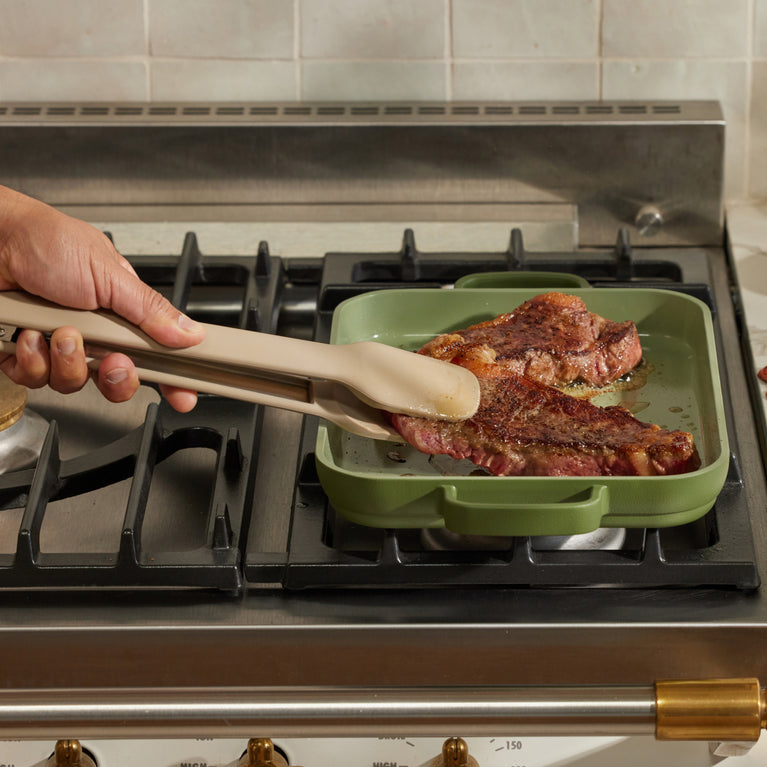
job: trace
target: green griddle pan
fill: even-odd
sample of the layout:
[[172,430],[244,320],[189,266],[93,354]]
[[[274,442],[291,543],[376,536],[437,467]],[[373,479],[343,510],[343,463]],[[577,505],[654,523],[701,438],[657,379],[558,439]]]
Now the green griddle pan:
[[[641,420],[692,432],[703,464],[698,470],[682,475],[650,477],[510,477],[476,476],[476,468],[443,456],[438,462],[405,444],[376,441],[352,435],[331,423],[320,422],[316,444],[316,463],[320,481],[333,507],[352,523],[379,528],[447,528],[456,533],[482,535],[573,535],[604,527],[644,528],[677,526],[696,520],[710,509],[723,486],[729,464],[729,449],[710,310],[703,302],[681,293],[659,289],[564,287],[560,289],[582,298],[589,310],[616,321],[634,320],[640,333],[648,373],[641,389],[607,392],[592,400],[599,405],[623,404]],[[510,311],[531,298],[557,286],[538,287],[381,290],[352,297],[338,306],[333,317],[331,344],[371,340],[413,350],[440,333],[465,327]]]

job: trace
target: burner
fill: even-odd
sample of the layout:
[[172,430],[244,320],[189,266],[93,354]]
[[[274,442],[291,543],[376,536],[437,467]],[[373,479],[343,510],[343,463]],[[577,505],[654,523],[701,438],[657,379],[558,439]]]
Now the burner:
[[0,373],[0,474],[7,473],[34,466],[40,454],[42,444],[48,429],[48,423],[38,414],[26,409],[27,397],[27,389],[15,384]]
[[[575,535],[553,536],[532,536],[531,541],[531,549],[541,551],[574,550],[621,550],[626,537],[626,530],[622,528],[601,528],[587,533]],[[421,541],[426,550],[441,551],[507,551],[514,541],[511,537],[468,535],[459,534],[443,528],[424,529],[421,534]]]
[[0,431],[5,430],[14,425],[22,417],[27,400],[27,389],[14,383],[6,376],[0,373]]
[[[517,537],[454,536],[443,530],[376,529],[350,523],[329,504],[316,471],[317,419],[304,418],[295,488],[269,486],[269,501],[261,507],[279,510],[291,502],[290,530],[285,531],[285,551],[273,552],[255,536],[245,552],[245,577],[251,583],[279,583],[284,589],[377,587],[442,588],[449,586],[598,587],[608,584],[634,588],[724,586],[753,591],[760,584],[751,537],[739,531],[750,528],[748,499],[745,495],[737,448],[732,452],[728,479],[714,507],[697,523],[662,529],[603,528],[584,535]],[[446,288],[467,276],[507,269],[524,275],[542,271],[577,275],[597,291],[611,287],[677,290],[705,302],[718,326],[735,326],[729,294],[718,286],[727,284],[720,262],[698,249],[636,249],[630,252],[626,235],[621,231],[615,249],[561,253],[525,252],[519,232],[514,232],[506,255],[482,251],[417,253],[412,233],[407,232],[401,252],[381,253],[332,252],[318,265],[298,258],[285,263],[286,287],[281,300],[290,312],[280,311],[280,327],[326,343],[330,338],[334,310],[342,300],[366,291],[408,287]],[[417,454],[426,471],[448,477],[487,473],[471,462]],[[395,444],[388,447],[392,471],[410,472],[403,461],[416,460]],[[302,305],[314,289],[316,312],[305,311]],[[730,402],[725,398],[729,423],[733,420]],[[737,446],[737,435],[730,433],[730,445]]]

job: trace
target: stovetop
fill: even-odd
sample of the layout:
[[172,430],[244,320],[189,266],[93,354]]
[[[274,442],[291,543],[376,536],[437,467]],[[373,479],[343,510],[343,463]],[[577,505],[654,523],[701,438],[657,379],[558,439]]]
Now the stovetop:
[[44,391],[30,393],[31,407],[57,424],[48,433],[40,470],[15,472],[0,478],[5,548],[2,554],[3,647],[19,661],[6,675],[9,687],[49,687],[50,667],[40,663],[40,648],[57,645],[57,679],[73,687],[157,685],[186,686],[643,683],[658,677],[767,676],[760,632],[767,620],[758,556],[765,537],[763,513],[767,494],[752,410],[731,405],[751,399],[738,325],[725,251],[715,248],[632,250],[623,233],[614,248],[569,253],[527,253],[516,231],[505,253],[420,254],[414,233],[409,233],[387,254],[330,253],[324,260],[275,257],[263,243],[256,257],[205,257],[190,233],[180,254],[130,257],[139,274],[200,320],[325,339],[336,303],[356,292],[410,284],[441,289],[465,273],[501,269],[577,271],[582,263],[595,290],[621,284],[686,290],[708,302],[714,313],[732,456],[729,476],[714,509],[698,523],[671,530],[628,531],[624,548],[603,550],[539,550],[531,538],[458,553],[426,550],[418,533],[366,529],[341,520],[328,505],[313,469],[314,419],[203,395],[192,414],[176,414],[147,386],[132,403],[116,406],[87,391],[64,397]]
[[[365,588],[446,588],[451,586],[576,587],[729,587],[750,592],[759,586],[747,496],[741,471],[743,448],[734,429],[729,434],[732,452],[728,477],[713,509],[696,523],[669,529],[629,530],[618,544],[606,547],[587,535],[553,542],[534,538],[447,541],[425,531],[373,529],[347,522],[330,505],[315,471],[316,418],[306,416],[300,424],[288,413],[266,418],[263,407],[203,394],[193,414],[179,415],[162,402],[150,402],[136,427],[125,430],[106,419],[101,428],[116,430],[85,449],[67,442],[98,431],[83,420],[59,424],[67,415],[39,407],[35,412],[52,420],[36,468],[0,477],[0,502],[7,511],[16,509],[14,534],[9,514],[7,540],[15,540],[15,549],[0,555],[0,586],[14,588],[200,588],[238,594],[252,584],[290,589]],[[722,313],[733,322],[731,303],[718,304],[704,253],[693,251],[633,251],[624,229],[612,250],[546,253],[526,251],[521,230],[512,229],[506,252],[420,253],[413,230],[406,229],[398,251],[386,253],[328,253],[322,261],[278,258],[263,241],[254,258],[205,258],[191,232],[178,256],[130,258],[141,277],[199,320],[259,331],[328,340],[333,311],[342,300],[363,292],[398,287],[448,288],[467,274],[504,270],[524,275],[578,274],[599,290],[612,286],[657,287],[682,291],[706,302],[717,320]],[[267,527],[282,522],[285,549],[276,549]],[[734,421],[724,375],[729,424]]]
[[[478,105],[471,113],[425,105],[362,112],[356,105],[331,116],[316,104],[300,115],[278,105],[264,117],[247,107],[236,117],[109,107],[101,112],[9,109],[0,116],[0,157],[8,171],[6,182],[91,221],[203,222],[225,233],[236,220],[257,231],[264,222],[307,222],[303,239],[311,239],[317,222],[401,221],[503,225],[524,213],[523,238],[504,231],[507,247],[473,246],[467,233],[459,244],[430,249],[419,228],[366,242],[325,245],[322,259],[287,254],[267,223],[259,256],[197,246],[192,236],[167,248],[121,249],[142,276],[200,320],[324,340],[337,302],[357,292],[410,283],[441,289],[468,272],[510,269],[579,272],[598,290],[632,284],[688,290],[712,307],[732,457],[727,483],[712,513],[683,530],[628,532],[624,550],[553,551],[524,538],[465,553],[444,582],[435,569],[454,557],[424,549],[419,534],[360,529],[339,519],[327,505],[311,464],[316,423],[295,414],[202,397],[192,414],[175,414],[149,386],[122,406],[106,403],[91,390],[64,397],[43,390],[30,393],[30,407],[54,422],[41,470],[0,477],[0,647],[16,661],[3,672],[7,689],[136,687],[199,689],[334,687],[650,684],[658,678],[767,677],[765,574],[767,484],[754,408],[758,396],[729,255],[723,244],[721,185],[723,121],[716,105],[597,105]],[[536,221],[557,220],[561,240],[575,229],[575,249],[536,242]],[[648,205],[659,206],[665,222],[654,236],[639,229]],[[80,495],[102,463],[117,482]]]

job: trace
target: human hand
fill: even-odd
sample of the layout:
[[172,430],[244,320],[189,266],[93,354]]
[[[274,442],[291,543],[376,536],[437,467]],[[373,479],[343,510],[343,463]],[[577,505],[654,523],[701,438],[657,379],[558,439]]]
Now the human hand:
[[[67,307],[90,310],[109,309],[136,325],[158,342],[170,347],[187,347],[198,343],[204,338],[204,327],[182,314],[157,292],[141,281],[127,260],[118,253],[108,237],[87,223],[68,216],[43,203],[4,187],[0,186],[0,290],[19,289]],[[69,394],[83,387],[91,374],[86,362],[82,336],[74,327],[63,327],[54,331],[47,345],[41,332],[26,329],[18,335],[15,355],[0,354],[0,369],[15,383],[35,389],[48,384],[56,391]],[[140,386],[134,365],[126,355],[114,352],[102,360],[94,380],[101,393],[113,403],[129,400]],[[162,386],[160,390],[174,409],[186,413],[196,405],[196,392]]]

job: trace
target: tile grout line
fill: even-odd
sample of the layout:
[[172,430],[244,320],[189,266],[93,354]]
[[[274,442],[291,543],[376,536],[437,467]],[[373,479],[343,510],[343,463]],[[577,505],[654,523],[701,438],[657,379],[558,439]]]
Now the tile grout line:
[[748,32],[744,113],[745,133],[744,137],[743,178],[740,194],[746,199],[750,198],[751,186],[751,169],[749,160],[751,152],[752,132],[751,120],[752,116],[753,82],[753,70],[755,47],[756,21],[756,5],[755,0],[747,0],[748,18]]
[[152,60],[150,44],[149,17],[149,0],[143,0],[142,6],[144,26],[144,50],[145,72],[145,97],[148,101],[152,101]]
[[598,0],[598,12],[597,16],[598,24],[597,36],[598,44],[598,100],[602,101],[604,97],[604,42],[603,38],[604,30],[604,0]]
[[453,79],[454,75],[453,58],[452,17],[452,0],[444,0],[445,15],[445,19],[444,23],[445,27],[445,91],[446,101],[452,101],[454,97],[454,84]]
[[293,0],[294,55],[295,77],[295,98],[298,102],[302,100],[302,96],[303,80],[301,48],[301,13],[300,0]]

